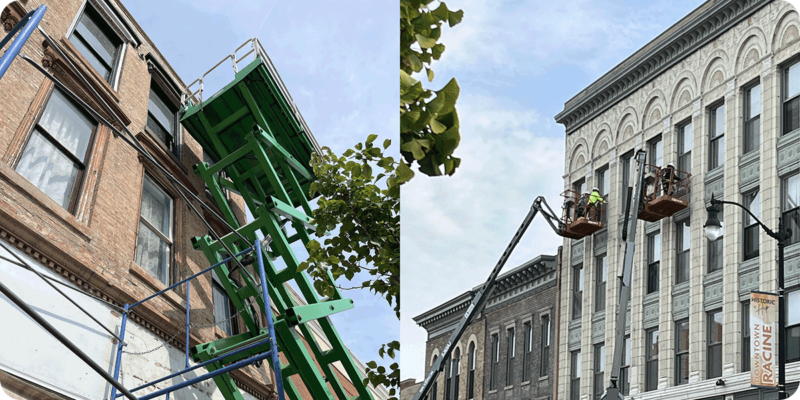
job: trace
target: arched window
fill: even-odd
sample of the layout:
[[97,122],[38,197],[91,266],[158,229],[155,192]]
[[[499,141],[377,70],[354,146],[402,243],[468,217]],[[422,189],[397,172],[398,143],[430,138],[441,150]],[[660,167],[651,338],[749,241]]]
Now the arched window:
[[453,375],[452,360],[446,359],[442,361],[446,364],[445,367],[445,386],[444,391],[445,389],[444,400],[452,400],[452,381]]
[[[434,380],[430,394],[430,400],[437,400],[438,384],[438,380]],[[434,356],[430,366],[433,366],[436,362],[438,356]]]
[[469,399],[474,399],[474,388],[475,372],[476,354],[475,343],[471,342],[469,347],[468,356],[468,374],[467,397]]
[[454,356],[452,362],[452,369],[455,376],[453,380],[453,399],[458,400],[459,396],[460,366],[460,362],[461,352],[460,348],[457,348]]

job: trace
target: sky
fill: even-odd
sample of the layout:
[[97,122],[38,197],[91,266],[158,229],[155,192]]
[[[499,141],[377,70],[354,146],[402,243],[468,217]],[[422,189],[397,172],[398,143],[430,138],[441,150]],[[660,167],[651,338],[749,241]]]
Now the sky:
[[[291,95],[320,145],[329,147],[339,154],[374,133],[379,135],[379,142],[386,138],[396,139],[399,123],[397,108],[399,94],[397,60],[399,49],[398,6],[389,1],[350,1],[346,7],[341,3],[324,1],[289,2],[245,0],[230,1],[208,0],[179,0],[137,1],[123,0],[125,6],[186,84],[195,80],[249,38],[257,37],[270,57]],[[362,362],[378,359],[377,351],[381,344],[399,339],[399,322],[391,308],[383,299],[364,291],[350,290],[344,296],[354,299],[355,309],[332,316],[333,322],[346,344]],[[205,86],[206,98],[233,78],[233,71],[226,62]],[[302,261],[306,255],[303,249],[295,249]]]
[[[447,2],[448,8],[464,10],[463,22],[452,29],[444,28],[440,42],[446,46],[443,57],[432,66],[436,79],[425,87],[439,89],[452,77],[457,78],[461,91],[457,104],[461,130],[461,142],[454,154],[463,161],[453,177],[431,178],[418,176],[403,187],[401,198],[402,231],[401,242],[402,315],[401,322],[401,378],[422,380],[427,371],[424,367],[426,331],[414,323],[412,318],[483,283],[494,266],[537,196],[544,195],[553,208],[560,205],[559,195],[563,188],[565,135],[564,127],[553,120],[566,101],[701,4],[703,0],[638,1],[612,0],[600,2],[587,0],[564,0],[502,1],[455,0]],[[562,241],[543,219],[536,218],[505,266],[509,270],[541,254],[555,255]]]

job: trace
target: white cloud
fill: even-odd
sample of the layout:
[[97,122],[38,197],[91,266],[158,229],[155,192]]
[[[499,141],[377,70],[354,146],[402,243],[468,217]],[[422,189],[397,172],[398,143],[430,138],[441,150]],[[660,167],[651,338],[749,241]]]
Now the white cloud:
[[440,68],[446,76],[454,70],[488,72],[504,75],[539,75],[555,65],[576,67],[596,75],[628,56],[633,49],[652,39],[673,21],[664,18],[664,13],[669,9],[694,7],[703,2],[696,0],[677,1],[681,5],[661,3],[649,4],[633,7],[620,0],[598,2],[589,0],[566,0],[558,1],[538,0],[526,2],[488,2],[476,0],[449,3],[450,9],[461,8],[466,12],[463,22],[454,28],[443,30],[442,41],[447,46]]
[[[462,141],[456,153],[463,159],[462,166],[453,177],[437,178],[418,176],[402,189],[402,305],[401,340],[403,344],[402,376],[421,378],[425,372],[423,366],[425,331],[414,323],[411,318],[483,282],[528,211],[533,200],[540,195],[557,204],[563,180],[563,137],[555,123],[536,112],[508,101],[481,96],[464,95],[459,99],[458,108],[462,129]],[[505,267],[509,269],[540,254],[554,254],[562,241],[542,219],[536,219]]]

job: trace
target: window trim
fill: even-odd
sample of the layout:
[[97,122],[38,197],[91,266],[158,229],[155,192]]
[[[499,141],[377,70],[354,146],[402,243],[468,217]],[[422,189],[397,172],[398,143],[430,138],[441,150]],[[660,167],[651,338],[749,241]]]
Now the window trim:
[[747,300],[740,303],[742,306],[742,328],[741,332],[742,334],[741,338],[742,342],[741,347],[741,353],[742,359],[741,368],[741,372],[751,371],[750,346],[750,323],[749,319],[750,315],[750,301]]
[[[172,116],[175,127],[174,132],[169,132],[151,113],[149,107],[149,101],[150,97],[148,95],[148,106],[145,123],[143,130],[152,137],[153,141],[156,143],[179,164],[182,158],[183,148],[183,142],[182,127],[179,116],[180,112],[180,105],[175,103],[168,91],[173,88],[165,88],[161,81],[165,79],[163,76],[158,79],[154,76],[160,72],[153,73],[157,68],[151,69],[150,91],[158,96],[159,95],[153,87],[162,92],[164,99],[168,101],[167,106],[173,106],[176,110]],[[172,135],[174,149],[170,150],[166,143],[162,142],[158,137],[159,136],[147,126],[147,121],[151,119],[166,132]]]
[[[694,129],[693,119],[690,117],[683,121],[677,125],[677,135],[678,144],[677,142],[678,162],[677,169],[687,173],[691,173],[692,165],[691,166],[692,149],[684,150],[685,134],[685,128],[690,125],[692,125],[691,141],[693,148],[695,130]],[[689,163],[689,168],[682,164],[684,157],[688,157]]]
[[786,103],[800,97],[800,93],[788,98],[788,89],[787,82],[788,84],[787,76],[789,68],[800,63],[800,59],[796,56],[791,58],[779,66],[781,83],[780,81],[780,118],[779,123],[781,124],[780,129],[780,136],[783,136],[795,131],[786,131],[785,117],[786,119],[785,109]]
[[[593,383],[593,398],[599,400],[605,389],[604,385],[605,373],[605,358],[606,354],[605,349],[605,342],[594,344],[593,348],[594,350]],[[600,386],[598,387],[598,377],[600,380]]]
[[[645,366],[644,392],[656,390],[658,385],[658,370],[659,354],[653,355],[652,352],[652,337],[654,332],[660,339],[659,327],[655,327],[645,330]],[[655,387],[648,387],[648,373],[654,364],[656,371],[655,369],[656,378]],[[659,343],[657,339],[655,343]]]
[[[676,222],[676,249],[675,272],[675,284],[681,284],[690,281],[691,276],[691,225],[689,225],[689,233],[690,237],[689,240],[690,244],[688,249],[682,250],[679,249],[683,240],[683,226],[690,222],[690,217]],[[680,276],[680,258],[684,253],[689,253],[689,265],[686,266],[686,276],[684,280],[679,280]],[[679,230],[677,226],[682,226]]]
[[[647,277],[645,290],[647,295],[648,294],[656,293],[660,291],[660,267],[662,244],[661,231],[657,231],[646,235],[647,244],[646,242],[647,254]],[[652,268],[656,268],[656,274],[655,289],[650,292],[651,276],[650,272]],[[655,245],[654,244],[656,235],[659,237],[658,244],[659,242],[658,258],[656,261],[655,258],[656,253],[654,250]]]
[[[548,376],[549,374],[548,370],[551,364],[550,359],[550,351],[552,344],[552,323],[549,312],[540,316],[540,320],[542,336],[540,343],[540,378]],[[546,329],[544,322],[546,319],[547,325]]]
[[516,353],[516,336],[515,325],[511,325],[506,328],[507,352],[506,359],[506,374],[505,387],[512,386],[514,382],[513,377],[513,372]]
[[[688,317],[674,322],[675,326],[675,345],[674,349],[675,355],[675,380],[674,385],[677,386],[688,384],[688,376],[686,382],[682,382],[682,379],[679,375],[679,367],[682,356],[689,357],[689,350],[688,346],[685,350],[680,350],[680,332],[679,328],[681,324],[686,323],[686,330],[689,331],[690,330],[689,321]],[[688,373],[688,369],[686,372]]]
[[[742,154],[747,154],[751,152],[760,150],[761,125],[760,121],[763,110],[763,86],[760,90],[761,106],[757,115],[749,118],[747,118],[748,112],[751,108],[752,102],[750,94],[752,89],[756,87],[761,87],[761,82],[759,78],[757,78],[742,87],[743,97],[742,124]],[[759,120],[758,140],[753,139],[753,148],[748,151],[747,148],[747,128],[747,124],[757,119]]]
[[[725,122],[727,122],[727,112],[726,105],[723,99],[714,102],[708,106],[708,144],[709,148],[708,152],[708,171],[711,171],[722,166],[724,169],[725,157],[725,136],[727,129],[727,123],[720,135],[716,135],[716,113],[721,107],[724,111],[725,115]],[[722,154],[722,162],[716,166],[712,161],[713,155],[712,149],[715,144],[718,147],[717,151]]]
[[[64,155],[73,162],[79,164],[78,173],[75,178],[75,182],[73,186],[69,204],[67,208],[65,208],[67,212],[74,215],[78,205],[81,191],[83,193],[83,185],[86,171],[91,162],[94,148],[94,144],[97,138],[100,127],[100,123],[86,113],[83,108],[75,104],[70,97],[64,94],[65,100],[79,112],[95,123],[90,135],[83,161],[78,160],[72,152],[68,150],[40,125],[39,123],[56,90],[61,90],[53,86],[49,90],[37,112],[35,117],[29,128],[25,139],[22,144],[12,167],[16,172],[23,155],[35,131],[41,132],[43,137],[54,146]],[[36,186],[32,185],[49,199],[51,199],[46,193]]]
[[[717,239],[713,241],[706,239],[707,248],[706,255],[706,259],[707,269],[706,273],[711,273],[725,269],[724,268],[724,219],[723,217],[724,213],[718,213],[718,218],[721,224],[720,235]],[[715,263],[712,263],[712,256],[715,255],[720,258],[719,263],[718,261],[719,267],[715,269],[711,269]],[[719,254],[712,253],[712,246],[719,246]]]
[[[584,282],[583,263],[572,266],[573,284],[572,292],[573,290],[572,301],[571,320],[579,320],[582,318],[583,310],[582,306],[584,287]],[[576,315],[576,311],[580,311]],[[582,271],[579,273],[576,271]]]
[[[91,65],[88,65],[90,71],[96,73],[101,80],[109,85],[114,92],[118,92],[121,74],[128,43],[134,40],[132,33],[129,38],[124,34],[121,35],[119,31],[124,29],[119,27],[115,21],[109,21],[103,14],[113,10],[98,10],[106,5],[97,0],[84,0],[81,5],[70,26],[64,38],[69,42],[70,37],[74,34],[81,17],[83,16],[87,6],[92,7],[94,11],[110,29],[113,34],[120,40],[120,44],[115,55],[111,69],[111,75],[108,80],[104,79]],[[78,51],[77,53],[86,60],[86,57]],[[92,48],[91,50],[96,53]],[[74,45],[70,42],[73,47]]]
[[[608,282],[608,265],[607,254],[605,253],[595,257],[595,304],[593,312],[598,313],[605,312]],[[602,269],[605,269],[605,275],[601,276]],[[605,261],[605,266],[601,263],[601,259]],[[602,292],[600,289],[602,284]]]
[[[742,259],[745,261],[760,257],[760,237],[761,227],[755,219],[750,216],[747,210],[750,210],[752,202],[758,199],[760,202],[760,187],[756,187],[742,194],[742,202],[746,210],[742,210],[743,215],[742,228]],[[755,251],[748,254],[746,251],[747,241],[747,230],[753,228],[754,226],[757,233],[755,236]],[[752,224],[746,224],[747,219],[752,219]],[[753,201],[748,201],[749,196],[753,196]],[[759,206],[759,215],[761,214],[761,210]]]
[[[138,240],[140,232],[140,223],[144,223],[149,229],[157,234],[164,241],[163,234],[150,223],[142,216],[142,198],[144,194],[144,179],[149,178],[151,182],[171,198],[170,223],[170,232],[173,237],[178,236],[177,228],[179,223],[176,212],[179,208],[177,203],[177,199],[173,192],[166,189],[161,181],[155,178],[145,168],[140,186],[139,207],[137,218],[136,242],[134,244],[134,262],[139,263],[135,261],[138,250]],[[171,249],[169,259],[169,263],[166,267],[165,275],[167,282],[163,282],[159,277],[153,275],[150,271],[145,268],[140,266],[146,272],[160,283],[168,286],[174,281],[175,267],[175,259],[174,242],[166,238]]]
[[[788,188],[789,180],[796,177],[798,179],[798,183],[800,186],[800,172],[795,172],[780,176],[780,182],[781,187],[780,190],[780,221],[783,222],[785,215],[792,212],[796,213],[800,213],[800,199],[798,199],[798,206],[794,208],[788,209]],[[800,242],[800,232],[796,232],[798,229],[793,229],[792,235],[786,242],[787,245],[792,245]],[[783,224],[784,229],[791,227]]]
[[[707,324],[706,358],[706,379],[717,378],[722,377],[722,367],[721,358],[719,361],[719,375],[711,376],[710,371],[714,360],[711,360],[710,355],[712,347],[720,347],[720,358],[722,355],[722,351],[723,339],[718,342],[712,343],[712,333],[713,319],[714,315],[718,313],[722,316],[722,309],[721,308],[706,312]],[[724,326],[724,320],[722,324]]]

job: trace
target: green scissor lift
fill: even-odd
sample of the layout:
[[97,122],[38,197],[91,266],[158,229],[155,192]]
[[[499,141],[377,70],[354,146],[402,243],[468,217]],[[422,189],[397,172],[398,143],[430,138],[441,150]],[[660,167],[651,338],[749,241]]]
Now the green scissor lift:
[[[310,223],[309,185],[315,178],[309,164],[311,154],[319,148],[270,61],[257,39],[251,39],[211,70],[230,58],[234,67],[235,79],[206,101],[202,99],[203,77],[194,82],[184,96],[181,123],[216,162],[212,166],[205,162],[195,166],[195,171],[206,183],[227,222],[249,241],[244,244],[234,232],[220,239],[236,254],[248,247],[256,240],[256,232],[261,231],[269,245],[263,254],[268,290],[278,312],[275,324],[278,345],[288,362],[281,365],[284,388],[291,399],[301,399],[301,392],[290,378],[298,374],[313,399],[372,399],[352,358],[328,316],[353,307],[352,300],[343,298],[339,290],[330,298],[320,299],[306,273],[296,271],[300,262],[290,247],[292,242],[308,243],[313,227]],[[198,363],[264,339],[267,334],[265,327],[260,326],[253,304],[263,311],[263,301],[251,271],[242,271],[235,279],[227,265],[223,264],[214,270],[246,327],[245,332],[194,347],[191,354]],[[229,189],[241,195],[255,219],[241,227],[228,204],[222,189]],[[215,264],[227,257],[221,244],[206,236],[193,239],[193,246],[203,251],[210,263]],[[232,379],[227,373],[213,378],[227,400],[244,399]],[[344,367],[345,375],[356,389],[358,395],[348,396],[332,365],[338,361]],[[305,322],[317,320],[331,348],[324,351]],[[287,285],[291,280],[298,289],[307,304],[298,304],[293,298]],[[227,361],[236,362],[266,349],[255,348]],[[237,63],[252,54],[255,59],[240,70]],[[274,261],[281,258],[287,267],[279,270]],[[288,222],[297,232],[289,236],[285,227]],[[250,51],[238,59],[236,54],[241,48]],[[223,366],[212,363],[208,368],[211,372]],[[197,82],[200,88],[192,94],[191,89]]]

